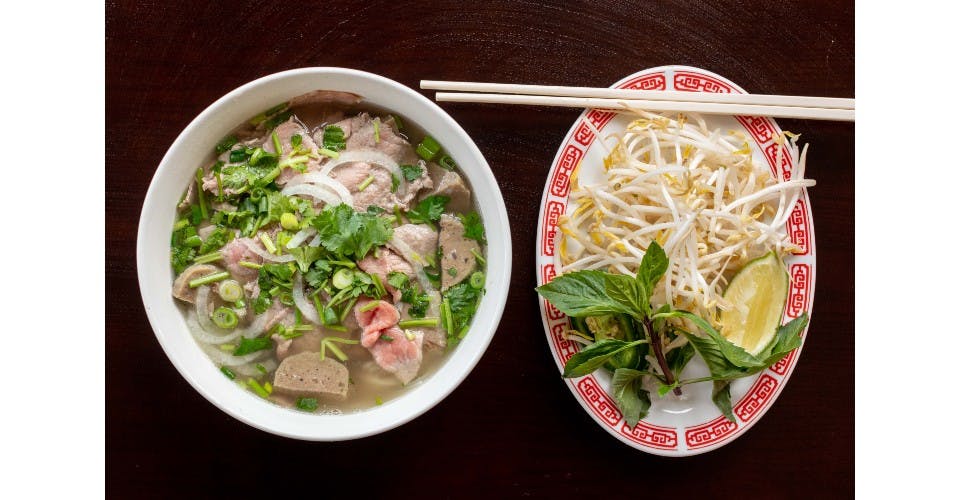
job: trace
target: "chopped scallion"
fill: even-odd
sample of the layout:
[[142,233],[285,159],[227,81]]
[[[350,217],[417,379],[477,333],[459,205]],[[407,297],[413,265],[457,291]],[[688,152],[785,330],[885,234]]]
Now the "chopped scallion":
[[207,275],[193,280],[188,283],[190,288],[195,288],[199,286],[219,281],[226,279],[230,277],[230,272],[223,271]]
[[372,310],[377,308],[380,305],[381,301],[379,300],[372,300],[363,306],[357,309],[361,312],[368,312]]
[[373,119],[373,124],[375,144],[378,144],[380,141],[380,119],[381,118],[377,117]]
[[357,187],[358,191],[362,192],[363,191],[375,180],[375,176],[371,174],[363,181]]
[[384,286],[383,286],[382,282],[377,274],[369,274],[372,282],[376,290],[380,297],[386,295],[386,291]]
[[454,171],[457,167],[456,162],[448,155],[444,154],[439,160],[438,163],[441,167],[447,170]]
[[239,261],[238,264],[239,265],[246,268],[259,270],[262,266],[261,264],[253,263],[255,262],[243,261]]
[[430,136],[425,136],[422,142],[417,146],[416,152],[423,160],[430,161],[435,158],[442,148],[438,142]]
[[485,282],[485,276],[483,272],[478,272],[473,273],[470,277],[469,283],[471,287],[478,290],[483,289]]
[[185,227],[191,223],[188,219],[179,219],[175,224],[173,228],[173,231],[177,231],[184,228]]
[[214,311],[211,317],[212,321],[217,327],[225,329],[232,329],[236,327],[238,323],[238,316],[235,311],[229,308],[221,306]]
[[486,261],[482,255],[475,249],[471,249],[471,252],[482,267],[486,265]]
[[223,258],[219,251],[215,251],[207,254],[198,256],[194,258],[194,262],[200,264],[208,263],[217,261]]
[[338,289],[343,290],[350,286],[353,282],[353,273],[350,269],[342,268],[336,272],[333,276],[332,282],[334,286]]
[[226,366],[221,366],[220,371],[228,378],[232,380],[234,380],[236,377],[235,373],[228,367]]
[[268,381],[265,381],[263,385],[264,388],[268,394],[272,394],[273,390],[272,384]]
[[337,151],[335,151],[325,148],[320,148],[316,151],[322,155],[327,156],[334,159],[338,159],[340,155]]
[[206,204],[205,195],[203,188],[203,168],[198,168],[196,172],[196,177],[197,191],[198,201],[202,219],[207,219],[209,215]]
[[376,405],[381,405],[383,404],[383,400],[379,397],[376,397],[375,400]]
[[255,368],[263,374],[267,374],[268,372],[264,365],[257,363],[255,366]]
[[239,282],[231,279],[222,282],[218,288],[218,293],[223,300],[227,302],[236,302],[242,299],[244,295],[243,290]]
[[283,154],[281,143],[276,128],[271,135],[272,140],[275,150],[275,152],[278,156]]
[[280,218],[281,226],[285,229],[290,231],[294,231],[299,230],[300,223],[295,214],[288,212],[284,212]]
[[258,395],[264,399],[269,398],[270,394],[253,378],[249,378],[247,381],[247,385]]
[[260,233],[259,238],[264,245],[264,246],[269,253],[276,254],[278,250],[277,248],[267,233]]

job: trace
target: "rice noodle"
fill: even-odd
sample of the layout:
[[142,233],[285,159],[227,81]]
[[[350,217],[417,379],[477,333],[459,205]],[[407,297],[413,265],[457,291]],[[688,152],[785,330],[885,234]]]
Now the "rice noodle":
[[663,247],[671,263],[659,287],[665,301],[677,307],[691,309],[716,323],[717,310],[730,307],[721,294],[730,275],[750,260],[772,250],[782,255],[794,250],[784,226],[805,189],[816,184],[805,176],[806,147],[800,155],[795,136],[780,135],[778,165],[786,154],[794,164],[789,180],[755,161],[746,136],[742,132],[725,129],[709,129],[701,117],[691,114],[685,118],[635,111],[636,117],[615,139],[619,140],[604,160],[604,181],[596,185],[580,185],[579,171],[572,174],[569,211],[559,219],[557,238],[562,273],[584,269],[600,269],[627,274],[635,274],[644,253],[654,239]]
[[231,367],[235,367],[256,361],[272,352],[268,349],[261,350],[245,355],[239,356],[235,356],[231,353],[225,352],[218,347],[208,344],[200,344],[201,348],[216,364]]
[[315,324],[320,324],[320,320],[319,315],[314,305],[309,302],[305,297],[303,280],[300,272],[297,272],[294,277],[293,282],[292,296],[296,306],[300,311],[305,319]]

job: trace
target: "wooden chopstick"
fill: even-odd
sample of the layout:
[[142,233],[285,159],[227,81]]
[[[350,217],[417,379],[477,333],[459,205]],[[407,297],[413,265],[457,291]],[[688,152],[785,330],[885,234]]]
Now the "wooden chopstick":
[[839,98],[775,95],[690,92],[624,89],[514,84],[421,80],[421,89],[468,92],[554,96],[662,101],[672,101],[739,104],[791,107],[827,108],[836,109],[855,109],[855,100],[850,98]]
[[656,111],[694,112],[708,114],[740,115],[842,121],[855,121],[854,99],[817,97],[750,94],[734,94],[575,87],[422,80],[420,87],[424,89],[453,90],[462,92],[437,92],[436,97],[437,102],[464,102],[608,109],[622,112],[629,108]]

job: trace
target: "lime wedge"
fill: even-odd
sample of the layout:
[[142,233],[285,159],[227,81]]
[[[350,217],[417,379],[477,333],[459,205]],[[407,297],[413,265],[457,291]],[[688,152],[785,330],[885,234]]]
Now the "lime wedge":
[[732,308],[720,313],[721,334],[731,342],[754,355],[763,350],[772,340],[780,324],[789,288],[789,276],[780,259],[773,251],[749,262],[733,277],[723,296],[732,304]]

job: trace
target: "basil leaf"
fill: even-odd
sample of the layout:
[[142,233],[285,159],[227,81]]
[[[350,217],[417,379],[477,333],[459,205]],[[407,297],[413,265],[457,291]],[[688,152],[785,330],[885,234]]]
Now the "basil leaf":
[[665,357],[671,372],[678,381],[682,371],[695,354],[695,348],[689,343],[681,347],[673,349],[668,352]]
[[638,281],[626,275],[605,274],[605,291],[609,298],[619,303],[633,312],[627,312],[633,316],[637,316],[639,311],[646,311],[645,316],[650,308],[647,292]]
[[666,272],[670,262],[667,255],[656,241],[653,241],[644,253],[640,263],[636,278],[637,282],[643,290],[643,308],[642,310],[645,315],[650,315],[650,298],[653,294],[653,290]]
[[612,380],[612,390],[615,401],[622,412],[627,423],[630,427],[634,427],[640,420],[646,416],[651,404],[649,393],[642,388],[643,377],[647,373],[627,368],[620,368],[615,371]]
[[591,373],[602,366],[605,362],[618,353],[628,349],[647,342],[645,339],[631,342],[622,341],[620,340],[609,339],[594,343],[575,354],[565,363],[563,377],[566,378],[574,378],[583,376]]
[[788,354],[788,353],[802,344],[802,340],[799,335],[802,330],[806,327],[809,321],[809,315],[805,312],[802,315],[779,327],[775,335],[775,339],[768,346],[756,356],[762,360],[766,366],[771,366]]
[[730,387],[731,381],[714,381],[714,387],[712,395],[712,399],[714,403],[724,416],[731,422],[736,422],[732,409]]
[[753,373],[744,368],[736,366],[725,357],[714,339],[710,337],[701,337],[681,329],[676,329],[679,333],[685,336],[696,351],[705,361],[712,377],[719,380],[727,380],[747,376]]
[[686,311],[679,310],[660,314],[656,317],[670,318],[671,317],[679,317],[689,320],[699,327],[704,332],[705,332],[722,354],[723,357],[735,366],[743,368],[761,368],[765,367],[763,361],[748,353],[740,347],[727,340],[706,321],[698,316]]
[[585,317],[612,313],[637,314],[632,309],[608,296],[606,280],[607,273],[593,270],[586,270],[564,274],[555,278],[550,282],[537,288],[538,293],[545,298],[555,307],[567,315],[574,317]]

